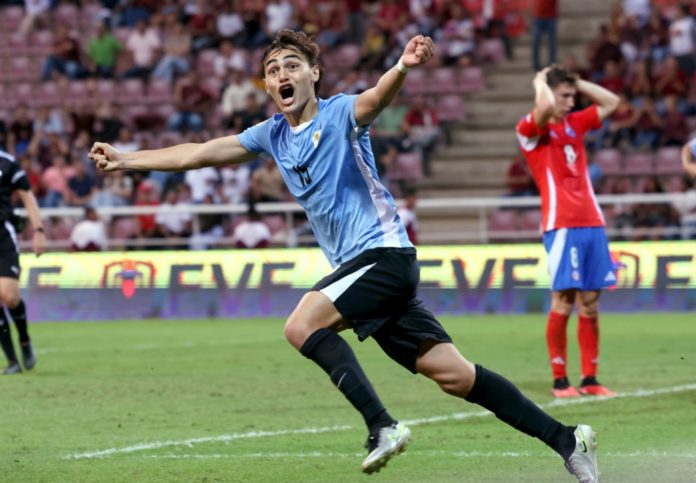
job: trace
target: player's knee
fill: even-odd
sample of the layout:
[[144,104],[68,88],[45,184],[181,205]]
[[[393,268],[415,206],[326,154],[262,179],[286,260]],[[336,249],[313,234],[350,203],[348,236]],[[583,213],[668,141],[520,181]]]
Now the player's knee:
[[593,302],[595,303],[583,304],[580,308],[580,312],[584,317],[594,318],[598,316],[599,310],[599,306],[597,302]]
[[450,395],[463,398],[467,396],[471,389],[471,383],[463,379],[447,378],[446,379],[440,380],[435,381],[438,385],[442,391]]
[[299,350],[309,336],[306,324],[300,319],[291,315],[286,322],[284,329],[284,334],[289,343]]

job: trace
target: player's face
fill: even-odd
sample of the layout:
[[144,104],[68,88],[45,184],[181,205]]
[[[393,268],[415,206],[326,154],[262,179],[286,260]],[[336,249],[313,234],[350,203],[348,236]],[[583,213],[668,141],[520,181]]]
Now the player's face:
[[310,66],[307,60],[299,52],[288,49],[284,49],[271,53],[267,58],[264,66],[266,90],[279,108],[285,114],[300,114],[307,105],[308,101],[315,98],[314,83],[319,79],[319,68]]
[[577,91],[576,87],[570,84],[564,83],[555,87],[553,91],[555,98],[555,107],[554,116],[558,118],[562,118],[568,114],[573,109],[575,102],[575,98]]

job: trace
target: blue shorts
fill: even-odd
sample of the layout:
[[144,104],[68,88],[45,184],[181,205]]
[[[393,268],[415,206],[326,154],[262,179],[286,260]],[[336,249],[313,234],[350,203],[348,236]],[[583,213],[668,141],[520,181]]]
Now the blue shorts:
[[544,233],[544,242],[548,257],[551,291],[574,289],[585,291],[592,290],[598,290],[616,284],[616,277],[608,246],[608,241],[603,227],[589,227],[585,228],[562,228]]

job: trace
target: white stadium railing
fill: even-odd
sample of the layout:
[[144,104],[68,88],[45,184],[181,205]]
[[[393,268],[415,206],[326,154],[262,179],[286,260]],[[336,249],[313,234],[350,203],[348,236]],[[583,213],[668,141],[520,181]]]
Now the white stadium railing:
[[[417,208],[419,215],[436,212],[455,220],[458,215],[477,222],[466,224],[467,228],[431,232],[420,229],[419,237],[420,243],[487,243],[492,240],[501,241],[507,240],[511,241],[536,239],[540,238],[540,230],[524,230],[516,229],[491,231],[489,224],[489,214],[500,208],[537,208],[541,205],[538,197],[480,197],[474,198],[422,199],[418,201]],[[209,214],[244,215],[248,208],[246,204],[227,204],[201,205],[191,204],[174,207],[146,206],[102,207],[97,209],[99,216],[105,220],[120,216],[133,216],[186,211],[192,215],[192,237],[200,234],[199,215]],[[255,208],[261,215],[276,214],[284,215],[286,229],[274,237],[273,245],[292,247],[313,242],[312,234],[295,226],[294,214],[304,211],[296,202],[281,202],[277,203],[258,203]],[[650,228],[625,227],[621,228],[607,227],[609,238],[642,239],[667,236],[678,239],[689,239],[696,235],[696,213],[681,216],[681,226]],[[693,193],[663,193],[651,194],[599,195],[596,200],[603,207],[624,207],[639,204],[663,204],[682,205],[695,202]],[[128,249],[146,248],[152,246],[188,246],[190,237],[177,239],[109,239],[109,248]],[[41,212],[44,219],[67,218],[77,221],[83,217],[85,211],[79,207],[42,208]],[[71,245],[69,240],[49,240],[46,245],[49,250],[67,249]],[[229,236],[217,240],[216,245],[227,246],[233,242]],[[31,240],[21,240],[22,249],[30,248]],[[24,209],[16,209],[17,215],[26,216]]]

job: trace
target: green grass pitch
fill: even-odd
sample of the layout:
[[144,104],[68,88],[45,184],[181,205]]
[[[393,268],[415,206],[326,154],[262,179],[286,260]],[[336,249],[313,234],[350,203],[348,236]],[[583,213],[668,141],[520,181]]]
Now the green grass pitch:
[[[410,374],[384,355],[372,340],[359,344],[352,333],[344,332],[393,417],[412,422],[413,440],[405,454],[391,461],[381,473],[367,477],[359,471],[366,434],[359,416],[318,367],[295,352],[283,339],[283,319],[148,321],[34,324],[31,329],[40,362],[34,371],[17,376],[0,376],[0,482],[124,481],[239,482],[573,482],[557,456],[541,442],[514,431],[477,407],[441,393],[431,381]],[[446,317],[441,319],[465,357],[503,374],[517,384],[527,396],[565,423],[590,422],[598,432],[600,469],[603,482],[696,481],[696,319],[693,314],[604,315],[602,319],[602,358],[599,379],[623,396],[612,400],[580,399],[574,404],[556,404],[550,395],[550,378],[545,345],[545,316],[541,315]],[[574,319],[569,326],[569,373],[572,382],[578,383],[579,364]]]

